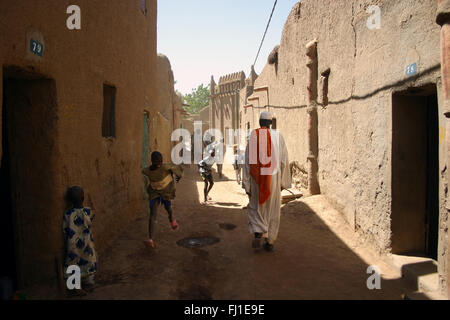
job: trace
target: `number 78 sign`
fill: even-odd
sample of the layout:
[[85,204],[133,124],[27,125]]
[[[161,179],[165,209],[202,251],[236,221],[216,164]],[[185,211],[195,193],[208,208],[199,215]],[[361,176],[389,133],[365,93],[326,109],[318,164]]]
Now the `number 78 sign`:
[[417,63],[415,63],[408,65],[406,68],[406,74],[408,77],[417,74],[418,70]]

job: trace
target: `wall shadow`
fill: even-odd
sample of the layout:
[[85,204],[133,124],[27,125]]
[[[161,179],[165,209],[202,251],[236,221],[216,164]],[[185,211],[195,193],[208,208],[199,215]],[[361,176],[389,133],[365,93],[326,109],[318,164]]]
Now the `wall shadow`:
[[[416,291],[417,287],[400,278],[391,279],[381,278],[381,290],[368,290],[367,285],[367,269],[369,265],[334,233],[312,208],[300,200],[288,203],[282,207],[280,229],[273,253],[251,249],[251,236],[248,227],[247,211],[235,205],[242,201],[241,206],[247,203],[244,195],[238,201],[230,195],[237,194],[240,187],[224,181],[215,196],[215,201],[223,206],[201,205],[198,184],[202,182],[196,166],[185,167],[185,176],[177,186],[177,198],[174,202],[174,212],[181,228],[176,232],[171,232],[162,209],[159,214],[158,223],[155,227],[156,250],[150,251],[142,243],[146,233],[148,215],[144,214],[126,228],[122,234],[101,257],[99,267],[99,288],[84,299],[119,299],[222,300],[355,300],[404,299],[406,293]],[[187,248],[176,245],[178,241],[191,237],[213,237],[220,240],[214,244],[193,248]]]

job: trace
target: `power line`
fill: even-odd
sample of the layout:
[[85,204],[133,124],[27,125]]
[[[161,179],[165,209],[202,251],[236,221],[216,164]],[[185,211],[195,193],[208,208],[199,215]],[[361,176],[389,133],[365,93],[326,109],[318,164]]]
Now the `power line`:
[[275,0],[273,8],[268,22],[262,39],[259,49],[254,62],[253,65],[256,65],[257,60],[259,56],[261,49],[265,39],[269,26],[271,22],[272,17],[275,10],[277,4],[277,0]]

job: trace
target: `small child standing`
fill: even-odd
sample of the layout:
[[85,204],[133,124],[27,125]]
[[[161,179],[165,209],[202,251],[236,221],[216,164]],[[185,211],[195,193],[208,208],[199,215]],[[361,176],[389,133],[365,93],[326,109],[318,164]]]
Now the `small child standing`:
[[69,188],[67,194],[67,199],[72,208],[65,212],[63,219],[63,231],[65,243],[65,254],[64,275],[67,279],[68,275],[66,271],[69,266],[76,265],[80,268],[81,274],[82,293],[85,293],[84,290],[89,290],[93,288],[95,284],[95,275],[97,271],[97,257],[94,245],[94,241],[91,229],[91,225],[95,215],[91,209],[83,206],[84,198],[84,192],[81,187],[76,186]]
[[154,248],[153,231],[154,220],[156,216],[158,205],[163,205],[168,214],[170,224],[173,230],[177,230],[178,226],[177,221],[173,218],[173,214],[171,200],[175,199],[175,192],[176,190],[173,175],[175,175],[177,183],[181,179],[183,172],[182,168],[179,166],[171,164],[163,164],[163,155],[156,151],[151,154],[151,160],[152,164],[149,168],[145,168],[142,172],[147,179],[148,184],[147,187],[150,203],[150,214],[148,232],[150,238],[144,242],[152,248]]

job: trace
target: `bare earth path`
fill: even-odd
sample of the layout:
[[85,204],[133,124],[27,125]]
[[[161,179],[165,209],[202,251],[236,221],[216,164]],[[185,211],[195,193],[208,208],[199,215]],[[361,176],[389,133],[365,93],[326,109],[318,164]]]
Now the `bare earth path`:
[[[403,282],[398,275],[368,250],[358,245],[358,240],[339,219],[339,215],[327,204],[323,197],[312,197],[283,206],[279,239],[275,247],[275,252],[255,251],[251,248],[251,237],[248,231],[247,211],[241,208],[247,204],[246,195],[234,179],[232,167],[224,167],[227,178],[216,183],[211,194],[213,200],[210,205],[201,205],[200,195],[204,187],[195,168],[185,168],[185,176],[177,186],[177,197],[174,203],[174,210],[180,226],[178,231],[171,231],[165,211],[160,209],[155,227],[155,250],[149,250],[142,242],[146,238],[148,210],[128,226],[124,232],[99,258],[98,288],[84,299],[399,299],[406,290]],[[219,238],[221,242],[200,248],[185,248],[177,245],[177,241],[191,236],[211,236]],[[383,275],[381,290],[368,290],[366,284],[368,276],[366,272],[368,264],[376,264],[381,268]],[[237,227],[229,231],[220,224],[231,224]]]

